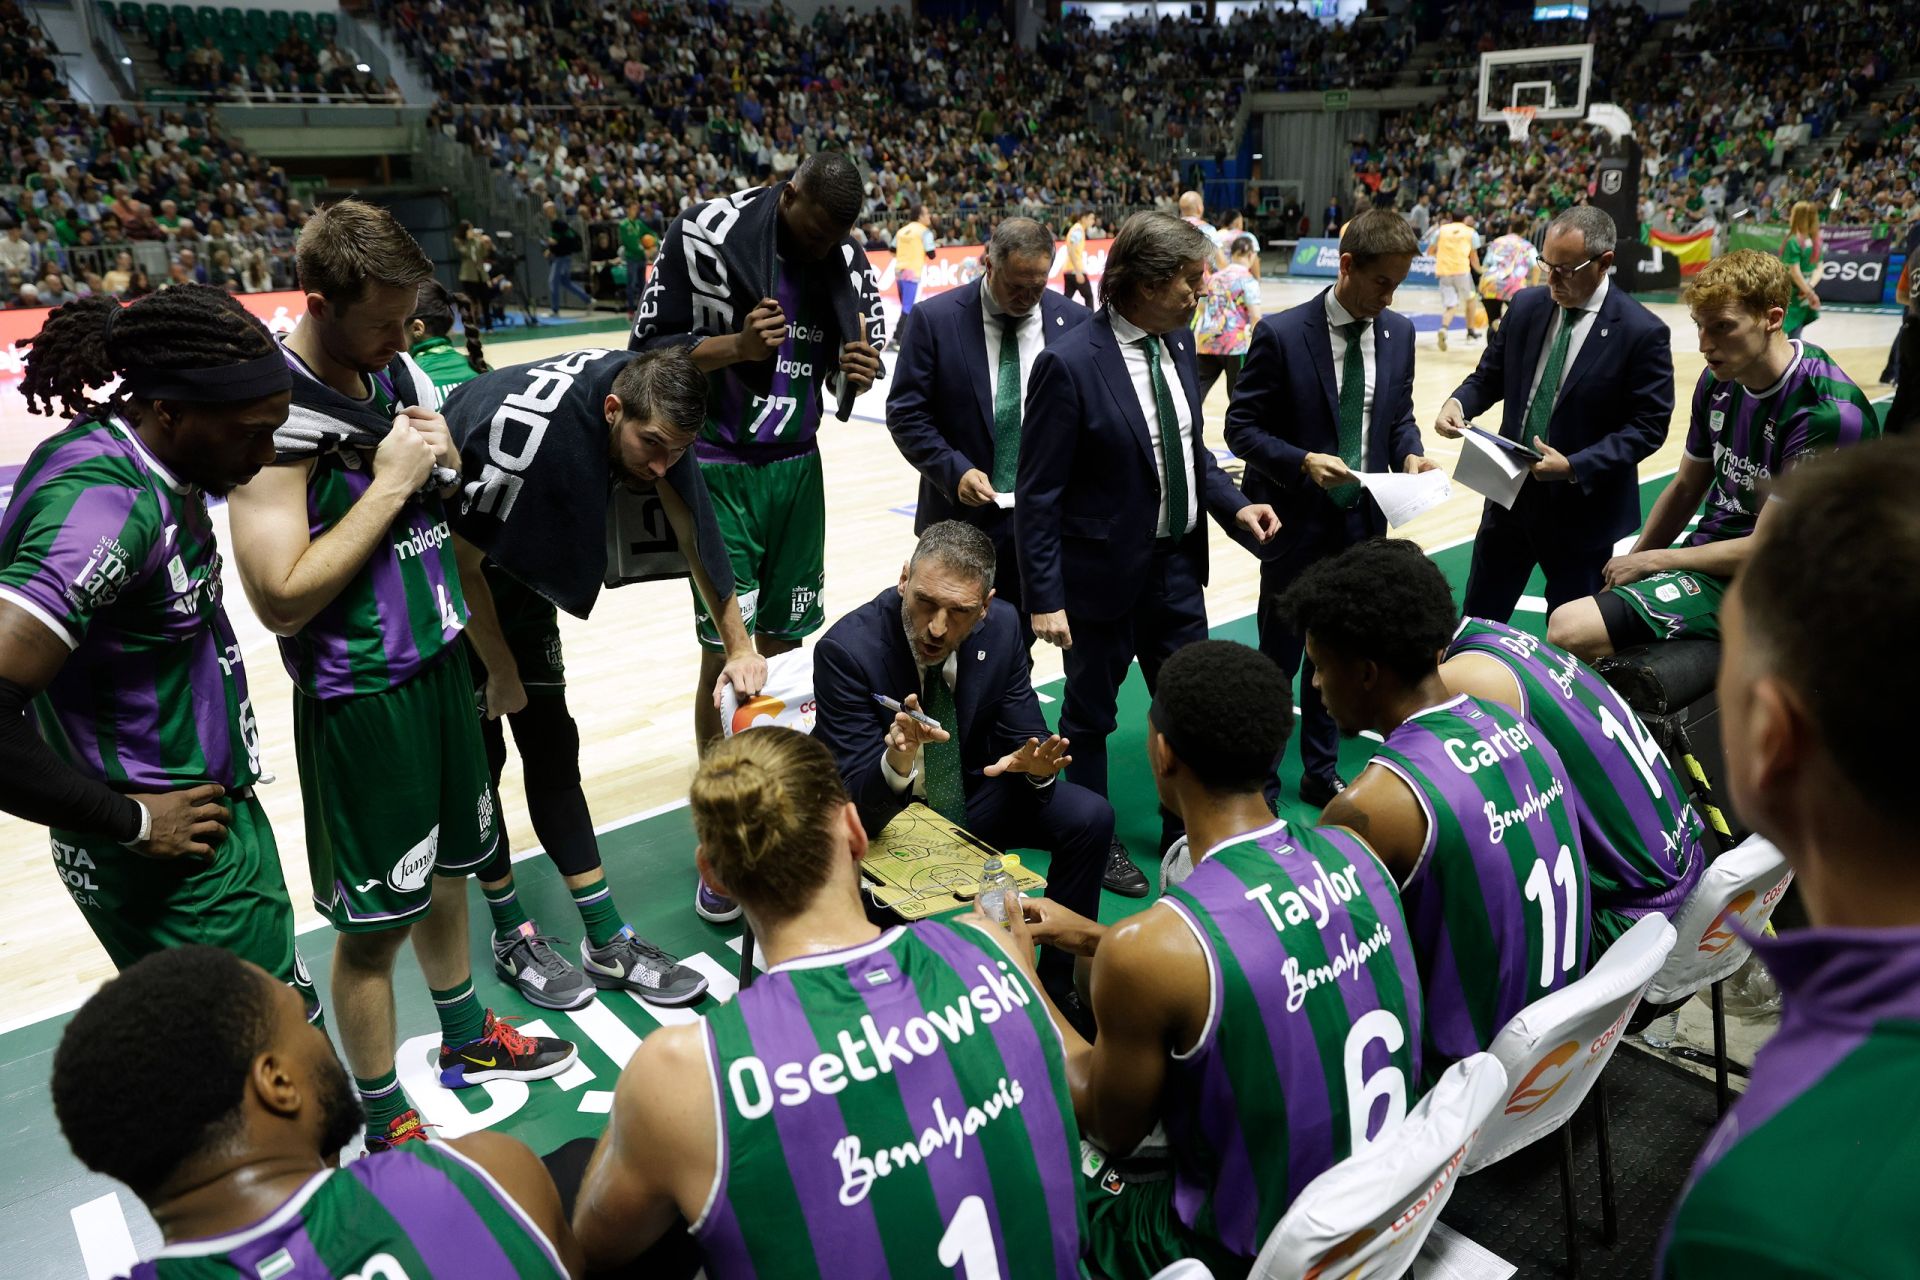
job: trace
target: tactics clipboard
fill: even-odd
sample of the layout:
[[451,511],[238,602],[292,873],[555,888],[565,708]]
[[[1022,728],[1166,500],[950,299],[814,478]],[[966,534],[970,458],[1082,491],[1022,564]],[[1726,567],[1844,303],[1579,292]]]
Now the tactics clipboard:
[[[865,887],[876,903],[910,922],[964,908],[974,900],[986,858],[1000,852],[917,801],[901,811],[871,842],[861,865]],[[1045,879],[1021,864],[1013,873],[1022,894],[1037,895],[1046,887]]]

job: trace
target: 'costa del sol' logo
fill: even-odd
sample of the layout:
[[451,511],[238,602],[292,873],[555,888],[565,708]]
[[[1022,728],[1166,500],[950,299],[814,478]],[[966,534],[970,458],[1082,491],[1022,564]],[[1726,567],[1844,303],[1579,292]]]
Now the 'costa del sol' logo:
[[[1559,1045],[1539,1060],[1512,1092],[1504,1109],[1506,1115],[1525,1115],[1535,1112],[1552,1098],[1571,1076],[1571,1069],[1565,1069],[1579,1048],[1579,1041],[1571,1040]],[[1549,1084],[1544,1078],[1557,1071]]]
[[1699,953],[1718,954],[1733,944],[1737,937],[1731,923],[1736,919],[1742,918],[1746,910],[1752,905],[1756,895],[1752,889],[1737,896],[1721,910],[1705,932],[1698,946]]

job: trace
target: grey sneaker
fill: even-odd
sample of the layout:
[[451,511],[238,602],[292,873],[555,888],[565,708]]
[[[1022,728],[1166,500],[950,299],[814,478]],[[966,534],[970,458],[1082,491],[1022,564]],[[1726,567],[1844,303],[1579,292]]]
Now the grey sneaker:
[[708,979],[696,971],[677,962],[671,954],[638,937],[628,925],[604,947],[596,948],[583,941],[581,946],[582,968],[596,988],[628,990],[650,1003],[666,1006],[686,1005],[701,999],[708,992]]
[[553,948],[557,938],[538,934],[530,921],[505,938],[497,935],[492,939],[496,971],[516,987],[522,996],[535,1005],[554,1010],[569,1010],[583,1007],[595,998],[595,986]]

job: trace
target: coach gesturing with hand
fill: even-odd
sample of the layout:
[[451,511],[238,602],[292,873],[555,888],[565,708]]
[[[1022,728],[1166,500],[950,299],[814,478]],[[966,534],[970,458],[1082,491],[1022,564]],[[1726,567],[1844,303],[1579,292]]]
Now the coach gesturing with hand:
[[[1025,600],[1036,636],[1065,650],[1066,691],[1059,729],[1073,744],[1072,779],[1104,795],[1107,789],[1106,739],[1115,727],[1118,689],[1136,655],[1151,690],[1163,660],[1181,646],[1207,636],[1203,589],[1209,571],[1204,511],[1234,534],[1263,543],[1279,528],[1271,506],[1247,502],[1215,462],[1204,442],[1193,338],[1187,327],[1213,246],[1205,234],[1169,215],[1145,212],[1128,219],[1110,250],[1104,282],[1107,303],[1092,321],[1050,344],[1036,359],[1029,387],[1016,489],[1015,521]],[[1116,840],[1109,858],[1106,887],[1144,897],[1146,883]],[[1180,832],[1177,820],[1163,814],[1163,845]]]

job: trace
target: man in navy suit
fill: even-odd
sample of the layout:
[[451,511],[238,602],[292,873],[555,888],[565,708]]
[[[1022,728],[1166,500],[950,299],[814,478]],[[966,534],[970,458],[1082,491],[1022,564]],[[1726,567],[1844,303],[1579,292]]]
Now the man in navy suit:
[[[1105,798],[1056,776],[1070,761],[1068,740],[1049,732],[1031,683],[1029,660],[1012,606],[994,599],[995,553],[989,538],[971,525],[947,520],[924,531],[897,584],[834,623],[815,648],[816,735],[831,751],[868,834],[874,835],[916,798],[995,847],[1037,848],[1051,853],[1047,896],[1089,918],[1097,918],[1102,870],[1112,839],[1114,815]],[[1042,975],[1058,998],[1071,991],[1072,957],[1052,950],[1041,960]],[[909,709],[896,714],[875,701],[877,693]],[[914,710],[939,723],[935,728],[912,714]]]
[[1544,570],[1546,610],[1599,592],[1614,543],[1641,527],[1638,465],[1665,442],[1674,408],[1674,378],[1668,327],[1607,278],[1614,259],[1616,227],[1610,215],[1593,206],[1574,206],[1557,216],[1547,230],[1541,261],[1550,283],[1518,292],[1477,367],[1443,407],[1434,425],[1441,436],[1458,439],[1469,420],[1504,400],[1503,436],[1530,444],[1544,455],[1508,510],[1488,500],[1476,539],[1464,606],[1465,615],[1507,622],[1536,564]]
[[[1335,284],[1304,304],[1264,319],[1257,325],[1227,417],[1226,443],[1248,465],[1242,486],[1245,497],[1270,502],[1280,516],[1281,532],[1262,549],[1258,622],[1260,647],[1292,680],[1303,662],[1303,638],[1281,617],[1277,601],[1307,567],[1365,539],[1386,534],[1387,523],[1376,501],[1354,479],[1355,472],[1420,472],[1436,468],[1425,456],[1413,412],[1414,335],[1410,320],[1388,309],[1419,248],[1413,228],[1395,212],[1376,208],[1349,222],[1341,239],[1339,274]],[[1345,785],[1336,772],[1339,730],[1321,702],[1309,660],[1300,684],[1302,800],[1321,808]],[[1278,799],[1278,774],[1267,785],[1268,800]]]
[[996,596],[1013,607],[1030,648],[1032,636],[1022,601],[1012,512],[998,503],[1012,500],[1019,456],[1025,391],[1039,352],[1093,317],[1091,310],[1046,288],[1055,246],[1051,233],[1031,218],[1010,218],[995,227],[988,247],[984,278],[921,302],[900,351],[887,403],[887,424],[902,455],[921,473],[914,532],[954,518],[981,528],[993,542],[997,558]]
[[[1075,748],[1074,781],[1107,794],[1107,738],[1115,727],[1118,689],[1137,655],[1150,692],[1166,656],[1208,633],[1202,590],[1209,574],[1205,513],[1247,542],[1267,542],[1279,527],[1271,505],[1245,499],[1219,467],[1204,442],[1194,340],[1188,326],[1214,245],[1204,233],[1171,215],[1140,212],[1126,221],[1109,252],[1103,284],[1106,303],[1092,321],[1051,344],[1036,360],[1028,392],[1014,514],[1025,601],[1036,636],[1065,650],[1066,691],[1059,727]],[[1131,860],[1117,841],[1109,852],[1108,884],[1118,881]],[[1177,819],[1163,810],[1162,850],[1180,831]],[[1144,897],[1142,877],[1129,887]]]

